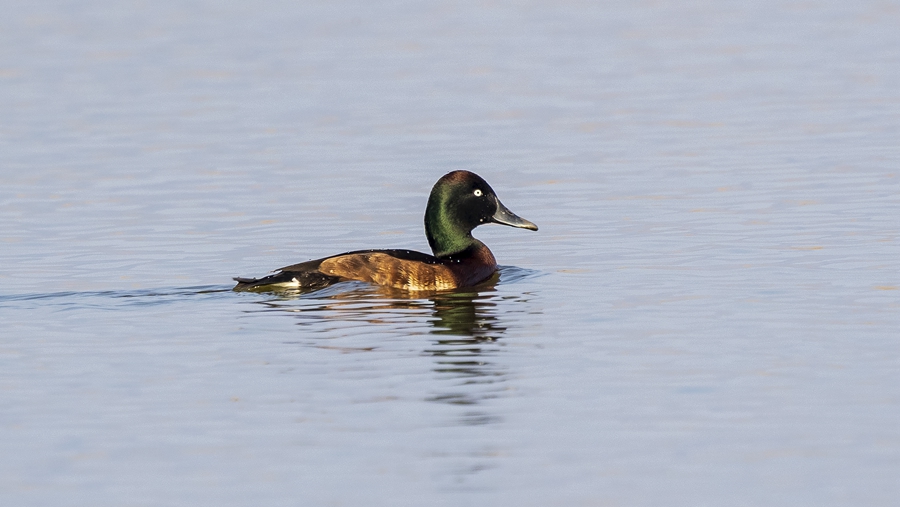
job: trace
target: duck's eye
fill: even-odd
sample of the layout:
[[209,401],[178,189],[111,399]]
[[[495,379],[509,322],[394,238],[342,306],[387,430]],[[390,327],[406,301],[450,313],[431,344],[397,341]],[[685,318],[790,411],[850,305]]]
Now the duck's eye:
[[483,194],[481,190],[479,189],[475,189],[474,191],[474,195],[477,197],[481,197]]

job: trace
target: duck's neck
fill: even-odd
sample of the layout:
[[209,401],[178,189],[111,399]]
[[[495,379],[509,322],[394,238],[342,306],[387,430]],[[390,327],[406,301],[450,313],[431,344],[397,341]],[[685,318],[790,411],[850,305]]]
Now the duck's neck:
[[473,238],[470,229],[458,223],[445,213],[441,211],[442,207],[433,199],[429,199],[425,215],[425,226],[426,236],[433,253],[436,257],[440,258],[460,253],[471,247],[480,243],[477,239]]

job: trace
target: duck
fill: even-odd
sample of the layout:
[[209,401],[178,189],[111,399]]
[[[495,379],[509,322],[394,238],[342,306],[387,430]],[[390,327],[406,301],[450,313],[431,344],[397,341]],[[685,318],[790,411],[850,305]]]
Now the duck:
[[475,286],[493,277],[498,268],[494,255],[484,243],[472,236],[472,231],[478,226],[490,223],[537,231],[537,225],[518,216],[501,203],[495,192],[483,178],[470,171],[456,170],[442,176],[434,185],[429,196],[424,217],[425,232],[432,254],[400,249],[376,249],[352,251],[283,267],[262,278],[235,277],[235,291],[316,290],[343,281],[359,281],[405,291],[444,291]]

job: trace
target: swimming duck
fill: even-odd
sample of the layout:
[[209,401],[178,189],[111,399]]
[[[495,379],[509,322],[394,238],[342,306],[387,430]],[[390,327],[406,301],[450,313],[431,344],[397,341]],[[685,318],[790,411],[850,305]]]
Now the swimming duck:
[[501,203],[493,190],[483,178],[469,171],[460,170],[447,173],[436,182],[429,197],[424,217],[426,237],[434,255],[407,250],[364,250],[354,251],[283,267],[273,274],[259,279],[236,277],[234,290],[276,290],[280,288],[317,289],[342,281],[355,280],[411,291],[437,291],[473,286],[493,276],[497,269],[496,259],[486,245],[471,235],[472,229],[486,223],[494,223],[537,231],[538,227],[533,223],[514,214]]

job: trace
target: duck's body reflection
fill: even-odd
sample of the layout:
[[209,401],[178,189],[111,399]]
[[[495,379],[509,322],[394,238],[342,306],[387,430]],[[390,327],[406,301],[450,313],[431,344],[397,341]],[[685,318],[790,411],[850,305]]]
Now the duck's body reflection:
[[[474,405],[484,399],[496,396],[496,389],[490,389],[490,385],[502,382],[507,373],[506,368],[492,362],[487,358],[499,353],[502,346],[498,341],[506,329],[500,322],[496,302],[492,299],[497,276],[485,286],[476,291],[471,291],[436,294],[430,296],[434,318],[431,322],[433,328],[431,333],[437,337],[425,352],[435,357],[435,372],[451,378],[464,380],[448,391],[429,398],[430,400],[462,405]],[[495,421],[499,418],[480,411],[476,412],[470,411],[464,415],[462,422],[469,424],[483,424]]]
[[[508,381],[513,378],[508,356],[511,351],[506,345],[508,329],[515,329],[514,315],[534,311],[529,294],[498,289],[499,280],[504,284],[533,276],[536,272],[502,266],[499,274],[478,286],[457,291],[425,294],[405,292],[359,284],[353,282],[312,293],[281,292],[260,302],[259,294],[245,293],[268,312],[281,312],[295,320],[302,330],[290,343],[346,354],[359,354],[360,362],[367,376],[354,386],[370,400],[374,397],[381,402],[402,404],[395,408],[398,414],[411,409],[428,414],[440,414],[439,426],[457,426],[458,431],[448,431],[448,438],[477,441],[483,444],[439,447],[429,454],[443,463],[449,485],[462,485],[485,470],[501,466],[498,457],[505,455],[502,446],[480,432],[478,428],[505,423],[497,404],[490,401],[512,392]],[[398,379],[396,383],[388,383],[390,392],[372,393],[365,380],[370,375]],[[421,380],[420,356],[431,358],[431,380]],[[346,378],[348,361],[335,359],[334,375]],[[404,366],[396,368],[398,358]],[[421,404],[408,404],[417,399]]]
[[[339,338],[371,331],[408,335],[428,335],[433,338],[422,346],[422,353],[435,357],[433,370],[439,377],[440,392],[423,393],[423,398],[430,401],[470,406],[458,422],[465,424],[483,424],[498,421],[498,416],[475,410],[474,406],[483,400],[496,397],[503,388],[497,387],[509,373],[507,368],[490,359],[501,353],[503,346],[501,339],[506,331],[501,312],[509,311],[508,305],[527,302],[526,296],[504,297],[500,309],[496,286],[502,276],[504,280],[528,277],[530,272],[516,268],[504,268],[490,279],[478,286],[451,292],[407,292],[389,288],[364,285],[337,286],[313,293],[286,291],[274,293],[275,298],[257,302],[266,306],[266,310],[290,312],[307,331],[313,331],[321,338],[296,342],[324,348],[358,352],[376,350],[380,343],[374,342],[364,347],[343,347],[330,340],[324,344],[322,338]],[[358,326],[362,321],[366,323],[365,330]]]

